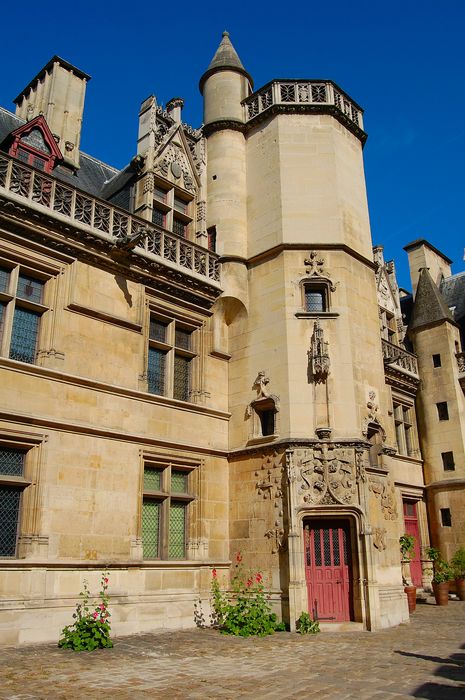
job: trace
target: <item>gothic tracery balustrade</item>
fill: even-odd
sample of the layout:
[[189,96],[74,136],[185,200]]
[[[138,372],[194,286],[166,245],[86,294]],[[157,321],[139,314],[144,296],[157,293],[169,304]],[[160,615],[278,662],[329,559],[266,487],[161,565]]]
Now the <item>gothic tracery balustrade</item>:
[[322,106],[326,105],[334,107],[359,129],[363,130],[362,110],[341,90],[332,81],[301,81],[297,80],[283,81],[276,80],[254,93],[243,101],[245,112],[246,121],[250,121],[274,105],[317,105]]
[[39,205],[71,220],[79,226],[87,226],[117,241],[132,237],[144,230],[144,236],[138,246],[146,252],[160,257],[164,260],[216,282],[220,282],[220,269],[219,256],[213,252],[149,222],[138,218],[125,211],[67,185],[56,179],[37,171],[1,153],[0,158],[0,188],[30,202],[34,205]]

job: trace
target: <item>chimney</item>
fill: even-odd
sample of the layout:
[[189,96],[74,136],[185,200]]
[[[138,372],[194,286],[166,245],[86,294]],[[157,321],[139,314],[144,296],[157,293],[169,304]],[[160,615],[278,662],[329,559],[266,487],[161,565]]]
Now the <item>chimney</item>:
[[175,123],[181,123],[182,120],[181,115],[184,104],[184,99],[177,97],[170,100],[166,105],[166,110]]
[[59,146],[66,163],[74,168],[79,168],[79,150],[86,85],[91,77],[55,55],[47,64],[15,99],[16,109],[16,115],[28,122],[39,115],[43,115],[53,135],[57,138]]

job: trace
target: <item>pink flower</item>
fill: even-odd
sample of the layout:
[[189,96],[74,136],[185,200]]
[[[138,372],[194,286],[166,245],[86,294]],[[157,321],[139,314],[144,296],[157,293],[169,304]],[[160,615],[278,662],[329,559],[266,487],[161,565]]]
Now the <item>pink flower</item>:
[[257,583],[261,583],[263,579],[263,577],[261,573],[257,573],[256,576],[256,581]]
[[216,579],[217,577],[217,571],[215,567],[212,571],[212,577]]
[[98,613],[96,612],[93,613],[93,617],[94,621],[98,616]]
[[101,609],[99,610],[105,610],[106,607],[104,603],[100,604],[99,608]]
[[110,580],[106,577],[104,577],[103,580],[106,585],[109,581]]

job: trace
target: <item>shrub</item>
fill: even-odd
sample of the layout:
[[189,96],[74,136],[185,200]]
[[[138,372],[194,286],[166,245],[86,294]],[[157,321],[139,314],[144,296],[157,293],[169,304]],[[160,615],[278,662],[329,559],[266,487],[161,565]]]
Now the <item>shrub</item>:
[[[110,614],[108,607],[109,598],[107,593],[109,580],[107,572],[102,572],[100,585],[99,600],[89,605],[90,595],[88,582],[84,579],[83,590],[80,594],[81,600],[76,606],[76,610],[73,615],[74,623],[65,627],[62,631],[62,636],[58,643],[59,647],[76,651],[92,651],[98,648],[113,647],[110,637]],[[90,611],[92,606],[94,610]]]
[[317,620],[313,621],[308,612],[302,612],[297,622],[297,631],[301,634],[315,634],[320,632],[319,622]]
[[453,570],[455,578],[465,578],[465,549],[461,546],[455,553],[451,559],[451,563]]
[[213,614],[213,621],[222,633],[245,637],[252,636],[266,636],[285,629],[284,623],[279,623],[275,614],[271,612],[269,601],[270,595],[265,590],[262,572],[246,571],[242,565],[242,557],[239,552],[236,556],[235,571],[231,581],[232,593],[230,598],[221,590],[216,570],[212,571],[211,595]]

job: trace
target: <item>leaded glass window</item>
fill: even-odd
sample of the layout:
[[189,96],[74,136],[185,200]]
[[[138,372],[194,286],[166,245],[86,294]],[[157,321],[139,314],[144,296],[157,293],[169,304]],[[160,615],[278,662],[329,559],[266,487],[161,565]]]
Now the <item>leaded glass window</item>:
[[165,382],[166,360],[166,353],[156,348],[149,347],[148,360],[148,370],[147,375],[148,385],[148,389],[150,393],[162,395],[165,393]]
[[40,315],[27,309],[16,307],[14,315],[9,357],[14,360],[18,360],[32,364],[35,360],[39,321]]
[[17,476],[23,476],[24,466],[24,460],[25,452],[6,447],[2,447],[0,450],[0,475]]
[[142,530],[143,552],[144,558],[150,559],[159,558],[160,513],[161,505],[158,501],[144,499],[142,507]]
[[191,364],[196,355],[193,349],[193,341],[194,329],[187,327],[174,319],[170,320],[161,319],[153,314],[150,318],[147,378],[148,382],[148,391],[155,394],[169,396],[179,400],[186,401],[190,400],[191,394]]
[[155,340],[161,342],[166,342],[166,339],[168,324],[158,320],[159,319],[152,318],[150,321],[150,339]]
[[190,359],[176,354],[174,358],[174,380],[173,397],[180,400],[186,401],[189,399],[190,389]]
[[188,489],[188,472],[176,470],[172,470],[171,477],[171,488],[173,492],[178,493],[187,493]]
[[186,532],[186,503],[171,503],[169,514],[169,546],[168,555],[170,559],[181,559],[185,557]]
[[191,347],[191,341],[192,331],[186,330],[177,326],[175,333],[175,343],[176,347],[185,349],[190,351]]
[[172,227],[173,233],[174,233],[181,236],[185,238],[187,233],[187,224],[183,221],[177,218],[178,217],[173,217],[173,229]]
[[318,289],[308,284],[305,288],[305,310],[309,312],[321,312],[325,311],[325,297],[323,289]]
[[146,462],[144,466],[144,490],[142,502],[141,523],[141,531],[143,546],[143,556],[147,559],[184,559],[186,555],[186,549],[189,503],[193,500],[193,496],[189,494],[190,476],[192,469],[180,469],[168,462],[163,465]]
[[24,464],[25,452],[7,447],[0,447],[0,557],[14,557],[16,553],[18,528],[19,524],[20,506],[22,488],[13,486],[9,484],[2,483],[2,477],[22,477],[24,472]]
[[4,293],[8,292],[10,279],[10,270],[6,268],[0,267],[0,292],[4,292]]
[[157,208],[154,208],[152,212],[152,222],[157,225],[164,228],[165,226],[166,215],[165,212]]
[[36,360],[41,315],[47,310],[43,305],[45,282],[32,276],[17,266],[10,269],[0,266],[0,292],[3,296],[0,302],[0,338],[3,333],[2,347],[4,352],[12,359],[33,364]]
[[44,284],[42,281],[33,278],[27,275],[20,273],[18,278],[17,297],[40,304],[42,301],[42,296]]

